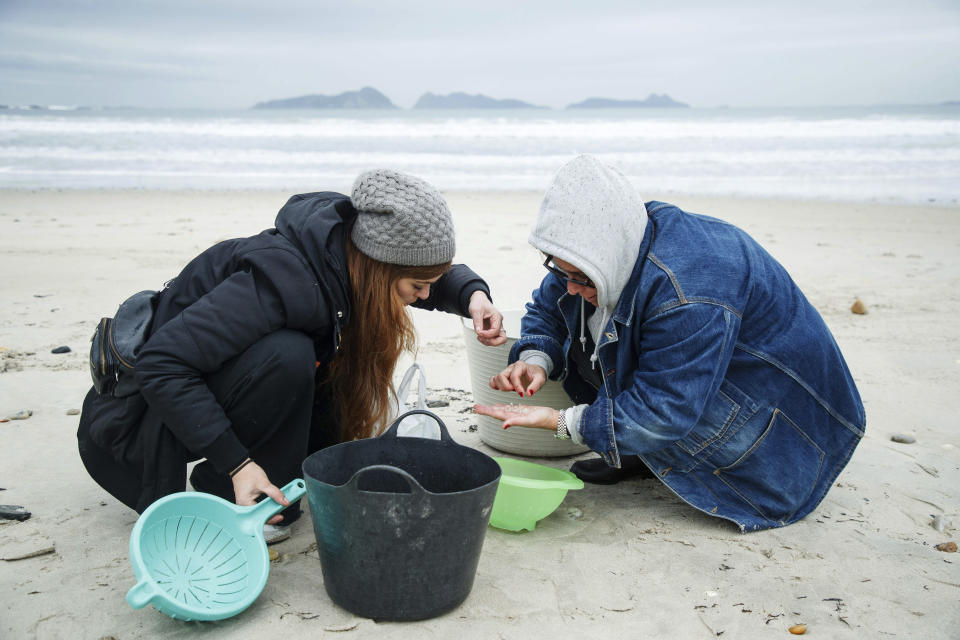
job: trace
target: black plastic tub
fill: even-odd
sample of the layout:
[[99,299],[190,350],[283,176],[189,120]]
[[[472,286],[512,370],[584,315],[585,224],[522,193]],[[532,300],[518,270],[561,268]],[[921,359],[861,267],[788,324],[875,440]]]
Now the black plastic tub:
[[[435,617],[460,605],[471,591],[501,472],[499,465],[484,453],[455,443],[441,420],[431,412],[416,410],[399,417],[381,437],[338,444],[310,455],[302,465],[326,591],[333,601],[354,614],[378,620],[417,620]],[[397,436],[398,425],[408,414],[426,413],[440,424],[440,440]]]

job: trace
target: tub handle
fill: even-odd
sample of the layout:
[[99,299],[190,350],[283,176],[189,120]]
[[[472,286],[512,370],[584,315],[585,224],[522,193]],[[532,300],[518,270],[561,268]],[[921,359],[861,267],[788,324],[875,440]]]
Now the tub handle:
[[435,414],[429,411],[421,409],[414,409],[400,415],[379,438],[398,438],[398,431],[400,423],[409,416],[416,414],[423,414],[431,418],[437,422],[440,433],[440,440],[450,442],[456,444],[450,435],[443,421]]
[[406,471],[398,467],[390,465],[381,464],[379,465],[371,465],[356,471],[350,479],[345,485],[349,491],[366,493],[367,491],[359,489],[359,479],[368,472],[375,470],[385,471],[390,472],[403,478],[411,489],[411,493],[416,493],[423,494],[427,492],[414,477]]

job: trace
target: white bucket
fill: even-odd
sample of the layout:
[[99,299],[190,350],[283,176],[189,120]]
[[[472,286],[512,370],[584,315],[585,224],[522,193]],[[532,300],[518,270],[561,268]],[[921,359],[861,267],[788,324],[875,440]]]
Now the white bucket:
[[[492,389],[489,385],[489,379],[506,367],[509,351],[520,335],[520,321],[524,312],[520,310],[502,311],[508,339],[505,344],[495,347],[484,346],[477,340],[471,318],[463,319],[463,332],[466,345],[473,395],[476,403],[485,405],[504,404],[516,404],[536,406],[546,406],[557,409],[567,409],[574,404],[558,382],[549,380],[531,397],[521,397],[515,392],[503,392]],[[502,422],[488,416],[477,415],[478,433],[483,442],[498,450],[519,455],[538,457],[571,456],[590,450],[584,445],[578,445],[569,440],[557,440],[553,432],[543,429],[514,426],[504,431]]]

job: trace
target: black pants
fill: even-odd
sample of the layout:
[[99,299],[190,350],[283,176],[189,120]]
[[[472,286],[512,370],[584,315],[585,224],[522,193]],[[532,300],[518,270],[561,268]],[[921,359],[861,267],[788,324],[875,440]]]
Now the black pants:
[[[219,370],[205,377],[206,383],[225,411],[239,440],[249,449],[251,458],[264,469],[272,483],[280,487],[301,476],[301,465],[311,449],[335,441],[335,435],[311,432],[330,429],[329,423],[313,414],[328,415],[327,407],[314,404],[315,358],[313,343],[305,334],[290,330],[281,330],[265,336]],[[82,419],[78,435],[81,458],[91,476],[107,491],[136,510],[143,477],[142,460],[152,452],[139,450],[121,456],[97,446],[89,437],[90,425]],[[196,465],[191,475],[191,483],[195,489],[216,495],[231,502],[235,500],[231,478],[218,472],[206,460]],[[300,516],[299,500],[284,511],[284,522],[288,524]],[[157,419],[156,411],[148,407],[141,423]],[[198,459],[188,455],[186,462]]]

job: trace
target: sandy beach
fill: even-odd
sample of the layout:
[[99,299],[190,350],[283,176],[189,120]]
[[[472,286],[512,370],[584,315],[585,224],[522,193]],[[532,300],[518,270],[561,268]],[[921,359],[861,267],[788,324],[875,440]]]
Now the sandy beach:
[[[12,639],[107,638],[454,638],[787,638],[790,625],[806,623],[810,638],[956,638],[960,632],[960,554],[937,551],[936,544],[960,540],[960,422],[955,405],[960,393],[960,207],[707,198],[642,194],[732,222],[748,231],[784,264],[832,329],[858,384],[867,413],[867,435],[821,506],[805,520],[783,529],[743,534],[732,524],[697,513],[655,480],[634,480],[576,491],[533,531],[519,534],[489,528],[472,593],[460,607],[440,617],[416,623],[388,623],[359,618],[333,604],[325,592],[310,518],[295,522],[291,538],[273,547],[280,553],[261,596],[246,612],[219,623],[183,623],[151,609],[132,610],[123,597],[135,582],[126,547],[136,516],[89,479],[76,452],[76,411],[90,385],[86,354],[95,324],[135,290],[158,288],[197,253],[218,240],[256,233],[272,225],[274,215],[291,193],[272,191],[0,191],[0,272],[3,276],[0,316],[0,418],[30,410],[30,418],[0,423],[0,503],[27,507],[33,517],[22,522],[0,519],[0,637]],[[542,276],[537,252],[525,242],[541,196],[533,192],[448,192],[457,228],[458,259],[485,276],[501,309],[520,308]],[[498,456],[472,430],[471,391],[460,321],[451,315],[416,312],[420,351],[430,384],[429,399],[450,402],[437,410],[458,442]],[[572,459],[551,457],[536,461],[566,469]],[[865,316],[849,310],[857,298],[867,307]],[[914,437],[910,445],[890,440],[895,433]],[[934,516],[947,523],[941,532],[932,525]],[[72,351],[53,354],[63,344]]]

